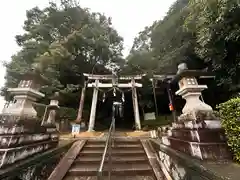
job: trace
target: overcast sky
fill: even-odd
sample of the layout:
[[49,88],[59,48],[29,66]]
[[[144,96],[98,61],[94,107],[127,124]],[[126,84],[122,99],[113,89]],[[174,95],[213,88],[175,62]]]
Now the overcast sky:
[[[106,15],[112,17],[112,21],[113,25],[117,30],[120,35],[124,38],[124,48],[125,46],[124,54],[126,55],[131,47],[134,39],[138,32],[142,30],[146,26],[151,25],[153,21],[161,19],[165,15],[168,10],[169,6],[176,0],[80,0],[80,5],[83,7],[87,7],[91,9],[91,11],[104,13]],[[49,0],[10,0],[1,2],[0,21],[1,25],[0,32],[0,41],[1,39],[0,48],[0,61],[9,61],[12,55],[17,52],[19,48],[15,42],[15,35],[23,33],[22,26],[25,19],[25,15],[26,11],[36,6],[43,8],[48,5]],[[0,87],[3,87],[4,81],[5,69],[0,64]],[[1,99],[0,101],[0,111],[2,106]]]

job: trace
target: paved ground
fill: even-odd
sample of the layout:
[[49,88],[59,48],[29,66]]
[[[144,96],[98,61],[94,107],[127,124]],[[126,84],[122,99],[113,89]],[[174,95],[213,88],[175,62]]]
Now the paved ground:
[[[60,140],[66,140],[83,139],[90,139],[103,138],[103,139],[107,137],[108,131],[104,131],[106,132],[82,132],[78,134],[74,137],[73,136],[71,133],[67,134],[64,134],[60,135]],[[149,137],[150,133],[149,132],[141,131],[124,131],[126,132],[121,131],[117,131],[114,133],[114,137],[117,138],[122,137],[126,138],[137,137]]]
[[213,172],[215,172],[219,175],[223,177],[225,177],[229,179],[230,180],[239,180],[240,178],[240,164],[237,164],[233,162],[229,161],[230,162],[224,161],[226,162],[221,161],[223,162],[200,162],[202,165]]

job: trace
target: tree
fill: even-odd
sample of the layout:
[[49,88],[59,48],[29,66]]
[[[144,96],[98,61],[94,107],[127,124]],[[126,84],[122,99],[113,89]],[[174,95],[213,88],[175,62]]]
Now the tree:
[[208,92],[213,91],[223,99],[218,99],[213,102],[207,102],[213,105],[226,100],[233,94],[239,91],[239,51],[239,26],[240,20],[237,18],[240,11],[239,7],[240,5],[238,0],[205,0],[201,1],[193,0],[177,0],[170,8],[165,17],[161,20],[156,21],[150,26],[141,31],[135,39],[133,47],[128,58],[128,71],[146,72],[151,75],[152,73],[159,74],[172,74],[176,73],[178,64],[182,62],[187,63],[190,69],[203,69],[215,72],[217,84],[210,83]]
[[177,69],[177,65],[182,62],[187,62],[190,68],[195,68],[199,69],[204,67],[203,61],[198,57],[194,51],[194,48],[196,44],[196,34],[192,32],[186,31],[185,26],[184,26],[186,17],[188,17],[189,12],[187,8],[189,0],[178,0],[172,5],[167,14],[162,20],[155,21],[151,26],[147,27],[139,33],[138,37],[135,38],[134,44],[130,53],[128,63],[133,66],[136,66],[143,70],[153,73],[160,73],[171,74],[175,73]]
[[[111,25],[111,19],[99,13],[92,13],[87,9],[82,8],[75,2],[62,0],[59,6],[54,3],[50,3],[49,6],[41,10],[37,7],[27,11],[27,19],[24,23],[25,34],[16,36],[16,41],[21,48],[21,51],[15,54],[10,62],[5,64],[7,70],[5,87],[1,91],[7,100],[11,99],[6,91],[8,87],[15,87],[20,80],[17,74],[26,72],[33,68],[39,70],[50,81],[49,85],[42,87],[41,90],[48,97],[56,91],[60,91],[62,97],[59,105],[77,109],[80,96],[80,89],[83,87],[84,81],[83,73],[108,73],[109,71],[106,67],[113,64],[117,65],[121,65],[125,62],[122,58],[122,39]],[[87,92],[85,104],[86,111],[90,108],[91,96],[91,92]],[[46,98],[41,100],[41,103],[48,103]]]
[[63,105],[76,108],[78,103],[79,95],[79,91],[84,81],[82,73],[107,73],[106,65],[114,63],[117,64],[123,62],[121,51],[122,51],[122,43],[123,39],[118,34],[111,24],[111,19],[99,13],[92,13],[87,9],[82,8],[75,2],[62,0],[60,5],[51,2],[48,7],[41,9],[36,7],[26,12],[27,19],[24,23],[25,34],[16,36],[16,41],[21,48],[19,52],[12,56],[12,60],[5,64],[7,70],[5,86],[1,93],[7,98],[6,87],[16,87],[19,80],[15,73],[23,73],[29,71],[32,67],[39,69],[43,75],[49,79],[50,84],[41,89],[48,96],[57,90],[61,91],[64,97],[61,103]]
[[219,85],[223,85],[229,87],[229,90],[233,92],[238,91],[240,86],[239,72],[240,64],[239,58],[240,44],[239,40],[240,34],[240,22],[239,18],[240,12],[240,5],[238,0],[203,0],[200,2],[195,0],[191,0],[188,7],[190,13],[186,21],[186,26],[188,30],[192,32],[196,32],[197,44],[195,51],[198,56],[205,61],[208,69],[216,73],[216,79]]
[[153,29],[157,23],[158,22],[154,22],[152,26],[148,27],[145,27],[145,29],[139,33],[137,37],[135,37],[130,53],[127,58],[127,63],[128,71],[138,73],[146,73],[150,75],[151,74],[156,71],[157,63],[156,58],[153,57],[151,45],[151,34]]

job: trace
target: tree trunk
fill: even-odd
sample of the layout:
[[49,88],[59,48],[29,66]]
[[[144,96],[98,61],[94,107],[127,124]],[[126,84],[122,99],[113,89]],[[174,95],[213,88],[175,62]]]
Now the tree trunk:
[[83,109],[84,105],[85,95],[87,83],[85,80],[84,85],[82,89],[81,94],[81,95],[80,99],[79,104],[78,114],[75,122],[78,123],[80,123],[82,121]]

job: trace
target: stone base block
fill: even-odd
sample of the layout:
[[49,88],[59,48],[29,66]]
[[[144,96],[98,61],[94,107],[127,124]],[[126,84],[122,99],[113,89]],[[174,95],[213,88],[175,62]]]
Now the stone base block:
[[50,141],[45,141],[28,145],[12,148],[0,149],[0,168],[10,165],[18,161],[26,158],[41,152],[44,152],[49,149],[54,148],[58,145],[58,141],[48,140]]
[[193,120],[181,121],[172,123],[172,128],[175,129],[221,129],[221,122],[218,120],[197,120],[191,119]]
[[20,146],[29,145],[29,144],[41,142],[53,140],[54,141],[58,140],[58,136],[60,136],[56,133],[51,133],[53,134],[47,133],[49,134],[24,134],[6,135],[0,135],[0,149],[13,148]]
[[1,115],[0,118],[0,168],[10,165],[15,162],[29,157],[38,153],[43,152],[49,149],[54,148],[58,145],[59,135],[54,125],[50,124],[47,126],[42,126],[41,121],[35,118],[23,117],[7,115]]
[[185,140],[183,141],[198,142],[226,142],[225,134],[223,129],[175,129],[171,130],[171,137],[178,139]]
[[33,118],[25,117],[14,116],[6,115],[1,115],[0,118],[0,135],[13,134],[22,134],[26,133],[30,134],[37,133],[45,133],[46,131],[46,127],[42,126],[41,125],[41,121],[37,119]]
[[231,155],[229,151],[226,143],[222,142],[214,143],[216,142],[207,142],[209,143],[203,142],[192,142],[178,139],[171,137],[169,137],[170,145],[170,147],[176,150],[178,150],[185,153],[202,160],[208,159],[209,160],[210,160],[230,159]]

